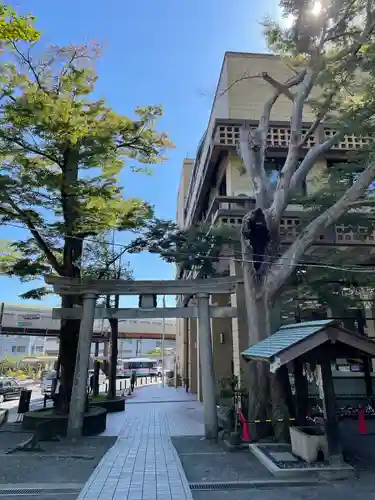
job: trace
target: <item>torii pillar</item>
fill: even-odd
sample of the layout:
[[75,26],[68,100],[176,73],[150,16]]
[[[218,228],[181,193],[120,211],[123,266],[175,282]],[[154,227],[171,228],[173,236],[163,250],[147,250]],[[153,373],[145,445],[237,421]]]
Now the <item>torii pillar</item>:
[[206,439],[217,439],[218,435],[218,424],[216,398],[216,385],[214,369],[211,330],[211,325],[209,303],[209,294],[197,294],[199,316],[198,320],[199,334],[199,358],[202,384],[205,434]]
[[95,307],[97,296],[93,294],[85,294],[83,298],[83,315],[81,319],[75,368],[68,422],[67,437],[72,438],[78,438],[82,436],[82,431],[84,414],[86,401],[87,387],[87,383],[92,336],[94,324],[95,311]]

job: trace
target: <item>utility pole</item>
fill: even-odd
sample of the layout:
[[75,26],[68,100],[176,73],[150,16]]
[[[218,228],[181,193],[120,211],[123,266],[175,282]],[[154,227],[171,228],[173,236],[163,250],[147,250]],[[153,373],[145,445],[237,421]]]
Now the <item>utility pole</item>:
[[[166,321],[164,316],[162,319],[162,347],[161,345],[162,353],[162,385],[164,388],[164,353],[165,341],[166,325]],[[163,295],[163,308],[167,307],[166,306],[165,295]]]

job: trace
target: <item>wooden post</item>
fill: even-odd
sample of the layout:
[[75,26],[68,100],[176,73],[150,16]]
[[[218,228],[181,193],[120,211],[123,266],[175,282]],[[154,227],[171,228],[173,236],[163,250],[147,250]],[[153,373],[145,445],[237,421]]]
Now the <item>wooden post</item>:
[[331,463],[342,462],[342,453],[340,440],[340,436],[336,406],[336,401],[333,382],[331,366],[331,360],[329,356],[324,356],[320,362],[324,397],[324,407],[325,427],[328,443],[329,459]]
[[202,375],[203,402],[204,412],[204,417],[205,435],[206,439],[217,439],[218,435],[217,407],[216,404],[216,385],[214,371],[211,332],[211,328],[209,308],[209,298],[208,294],[198,294],[199,320],[199,351],[200,367]]
[[67,436],[71,438],[77,438],[82,436],[82,431],[87,389],[87,383],[91,345],[91,341],[93,332],[96,296],[92,294],[86,294],[83,299],[83,315],[81,320],[75,369],[71,400],[69,412]]
[[298,358],[294,360],[295,393],[296,411],[296,416],[297,424],[300,426],[306,425],[306,420],[308,404],[308,383],[306,378],[303,373],[303,363]]

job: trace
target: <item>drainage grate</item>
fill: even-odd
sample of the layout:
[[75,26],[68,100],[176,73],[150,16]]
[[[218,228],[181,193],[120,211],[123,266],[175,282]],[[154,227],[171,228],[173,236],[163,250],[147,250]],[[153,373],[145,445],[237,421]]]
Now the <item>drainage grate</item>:
[[206,491],[223,490],[233,490],[260,489],[269,489],[283,487],[295,487],[316,486],[317,482],[309,481],[289,481],[277,481],[251,482],[247,481],[241,482],[220,482],[190,483],[189,486],[191,490],[202,490]]
[[15,488],[11,489],[0,489],[0,495],[6,495],[17,494],[21,495],[32,494],[41,494],[45,491],[41,488]]
[[73,494],[77,495],[80,489],[73,490],[70,488],[49,489],[47,488],[31,488],[27,487],[25,488],[19,487],[21,488],[0,488],[0,497],[3,496],[18,495],[22,496],[37,495],[49,494],[50,495]]

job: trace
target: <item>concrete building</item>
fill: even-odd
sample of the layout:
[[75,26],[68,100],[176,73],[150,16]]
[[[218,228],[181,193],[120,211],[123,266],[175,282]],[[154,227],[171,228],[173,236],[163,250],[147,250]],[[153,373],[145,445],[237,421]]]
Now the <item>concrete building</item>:
[[[251,187],[245,174],[236,147],[241,127],[245,125],[257,125],[265,102],[272,92],[272,88],[261,78],[242,78],[246,75],[255,75],[265,72],[282,83],[292,75],[292,71],[276,56],[267,54],[229,53],[225,54],[207,129],[198,147],[195,159],[184,159],[177,201],[177,223],[182,228],[187,228],[196,222],[240,228],[243,216],[253,204]],[[243,289],[234,296],[212,296],[212,304],[237,306],[238,318],[212,321],[212,338],[216,380],[235,375],[240,376],[246,384],[246,366],[238,354],[248,347],[248,333]],[[287,97],[282,94],[272,109],[268,140],[267,158],[265,166],[272,184],[276,185],[280,169],[285,161],[290,136],[289,125],[291,106]],[[201,396],[198,351],[199,336],[197,332],[197,319],[182,319],[177,321],[176,330],[177,335],[176,358],[178,372],[191,390]],[[319,160],[301,188],[305,194],[313,193],[317,188],[322,173],[346,159],[349,151],[360,147],[366,142],[365,138],[346,136],[340,143],[333,147],[326,157]],[[374,245],[375,232],[364,239],[351,227],[336,225],[320,236],[319,243],[327,246]],[[290,205],[281,222],[281,232],[282,244],[289,245],[299,233],[300,214],[298,205]],[[240,263],[222,259],[217,268],[217,275],[241,275],[242,271]],[[335,132],[327,126],[320,129],[310,137],[304,153],[323,137],[329,137]],[[304,120],[306,131],[315,117],[306,105]],[[199,278],[197,273],[191,272],[182,274],[178,269],[177,278],[194,279]],[[373,331],[373,320],[368,325],[368,332]]]
[[[2,303],[0,307],[0,360],[6,358],[21,358],[26,356],[49,355],[58,355],[59,345],[57,336],[60,326],[60,321],[52,318],[52,307],[19,303]],[[128,319],[119,321],[119,335],[118,348],[118,356],[123,358],[130,357],[143,356],[153,350],[161,347],[163,327],[161,319],[145,320]],[[165,323],[165,332],[168,337],[165,341],[165,347],[174,347],[175,343],[175,321],[167,319]],[[110,328],[107,320],[95,320],[94,327],[94,335],[106,335]],[[104,342],[101,342],[99,352],[101,356],[104,352]]]

